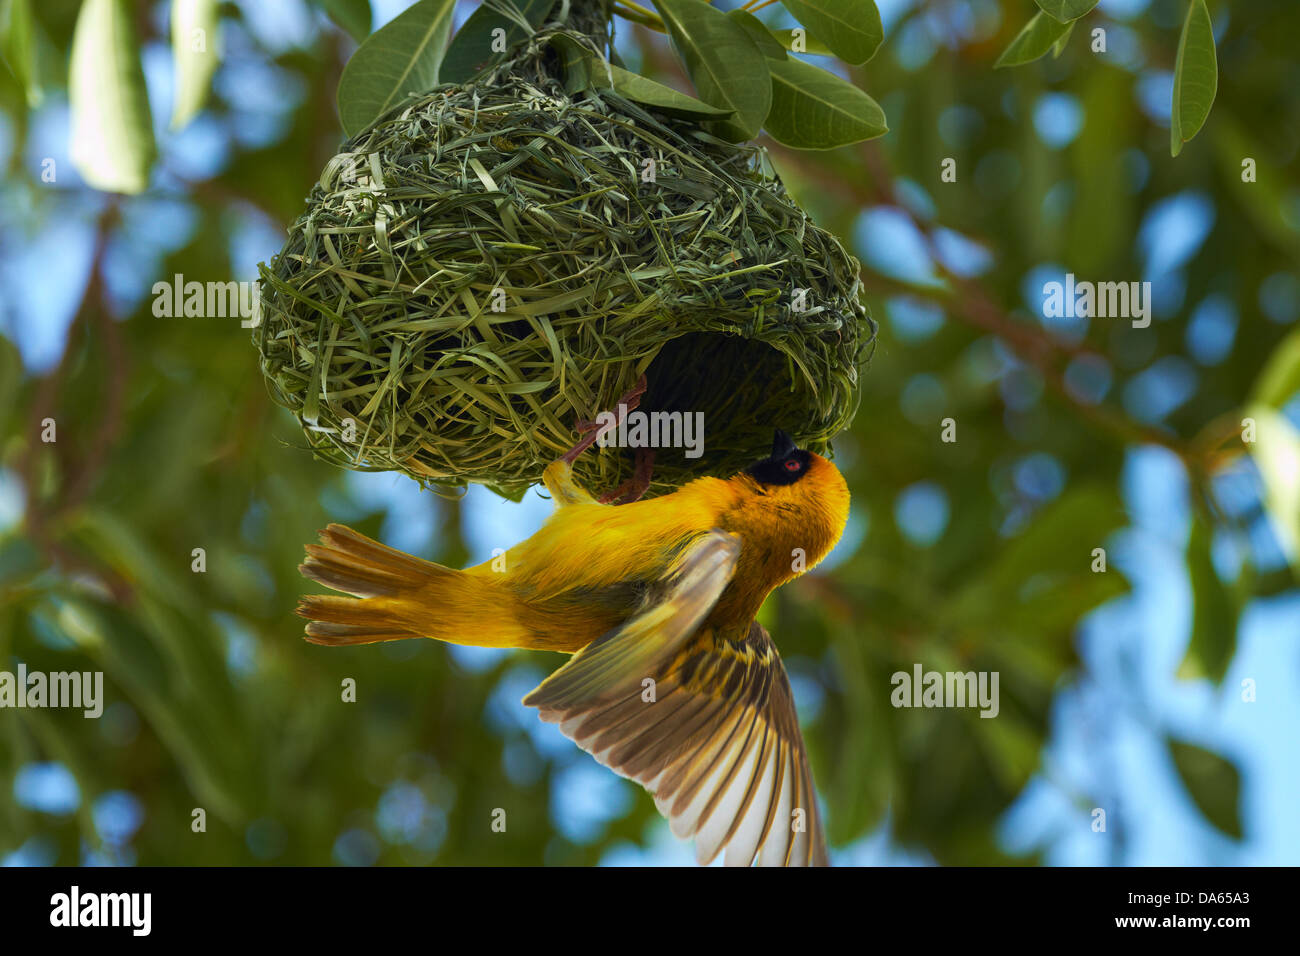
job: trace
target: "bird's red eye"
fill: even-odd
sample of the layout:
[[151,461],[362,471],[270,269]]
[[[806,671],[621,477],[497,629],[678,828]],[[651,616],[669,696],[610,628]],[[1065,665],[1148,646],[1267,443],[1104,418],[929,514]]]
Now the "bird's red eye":
[[784,464],[787,471],[792,472],[799,471],[802,466],[800,462],[796,459],[788,459]]

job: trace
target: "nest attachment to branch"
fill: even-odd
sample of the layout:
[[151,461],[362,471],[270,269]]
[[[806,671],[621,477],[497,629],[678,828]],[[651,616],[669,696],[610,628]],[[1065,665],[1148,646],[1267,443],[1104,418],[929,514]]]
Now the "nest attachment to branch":
[[[328,461],[361,470],[398,470],[429,484],[483,483],[512,498],[540,479],[543,468],[577,440],[576,423],[593,419],[646,374],[649,386],[640,411],[704,413],[704,454],[693,458],[674,448],[658,450],[650,494],[663,493],[704,474],[732,474],[766,453],[775,426],[818,450],[851,421],[857,402],[858,372],[875,330],[859,298],[858,263],[789,198],[762,150],[718,141],[689,121],[667,117],[605,89],[566,94],[553,45],[538,34],[516,56],[465,86],[445,86],[393,110],[349,142],[327,165],[282,251],[261,269],[262,323],[253,333],[273,398],[301,419],[311,448]],[[613,488],[633,472],[630,449],[594,447],[574,464],[580,481],[595,492]]]

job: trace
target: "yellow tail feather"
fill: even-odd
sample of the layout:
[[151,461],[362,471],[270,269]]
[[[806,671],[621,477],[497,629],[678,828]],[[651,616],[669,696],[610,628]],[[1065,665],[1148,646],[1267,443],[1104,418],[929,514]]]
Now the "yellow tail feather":
[[448,609],[456,606],[455,596],[484,587],[483,581],[469,579],[465,574],[388,547],[342,525],[333,523],[320,532],[321,545],[306,545],[307,559],[298,569],[306,578],[354,596],[302,595],[296,613],[309,620],[305,630],[308,642],[334,646],[363,644],[427,636],[456,643],[468,643]]

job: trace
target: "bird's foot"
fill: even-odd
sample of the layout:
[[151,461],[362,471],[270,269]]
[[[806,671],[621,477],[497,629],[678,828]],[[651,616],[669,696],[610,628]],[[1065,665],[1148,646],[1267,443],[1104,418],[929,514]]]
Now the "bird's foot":
[[653,448],[637,448],[635,452],[635,470],[633,475],[612,491],[597,499],[602,503],[626,504],[639,500],[649,488],[653,467],[655,452]]
[[[577,430],[583,437],[561,458],[571,466],[578,456],[596,442],[600,434],[601,425],[595,421],[580,420],[576,424]],[[623,415],[636,409],[647,388],[646,376],[642,374],[633,388],[618,400],[613,411],[615,425],[621,422]]]

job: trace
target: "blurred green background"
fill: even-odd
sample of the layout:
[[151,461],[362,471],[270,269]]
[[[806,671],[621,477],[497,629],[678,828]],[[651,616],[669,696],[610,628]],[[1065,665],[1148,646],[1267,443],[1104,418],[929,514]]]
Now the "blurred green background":
[[[853,244],[880,333],[855,427],[835,444],[855,499],[846,539],[822,568],[782,590],[764,611],[792,675],[836,863],[1294,864],[1299,862],[1300,541],[1300,97],[1300,6],[1290,0],[1210,4],[1219,49],[1219,95],[1206,127],[1175,160],[1169,156],[1169,97],[1184,0],[1102,0],[1055,59],[995,72],[993,62],[1036,9],[1029,0],[882,0],[885,46],[851,76],[883,105],[892,131],[879,141],[818,154],[769,147],[786,184],[817,221]],[[481,561],[531,531],[550,509],[535,492],[516,505],[474,488],[461,500],[435,495],[396,475],[350,475],[312,459],[296,423],[268,400],[248,333],[236,319],[156,317],[154,282],[253,280],[341,139],[333,92],[354,40],[326,16],[326,7],[386,23],[406,4],[244,0],[221,5],[222,56],[207,109],[173,132],[169,2],[132,2],[159,150],[147,191],[127,198],[87,188],[69,160],[67,62],[77,2],[0,3],[11,67],[14,7],[31,11],[32,91],[0,69],[0,670],[104,670],[106,711],[0,710],[0,859],[11,864],[562,864],[687,862],[644,793],[600,767],[518,702],[562,658],[446,648],[426,641],[336,650],[305,645],[294,608],[302,546],[331,519],[452,566]],[[1069,273],[1094,281],[1152,281],[1155,320],[1144,330],[1119,319],[1043,319],[1042,285]],[[999,671],[1001,714],[891,708],[891,673],[925,669]],[[689,90],[662,35],[618,21],[617,46],[630,67]],[[794,26],[777,5],[761,12],[775,26]],[[356,679],[356,703],[339,699],[343,679]],[[206,810],[207,832],[191,831],[192,809]],[[507,810],[507,832],[492,832],[493,809]],[[1106,30],[1106,53],[1092,52],[1092,29]],[[957,441],[940,441],[942,420],[955,420]],[[56,421],[57,442],[40,441],[44,419]]]

